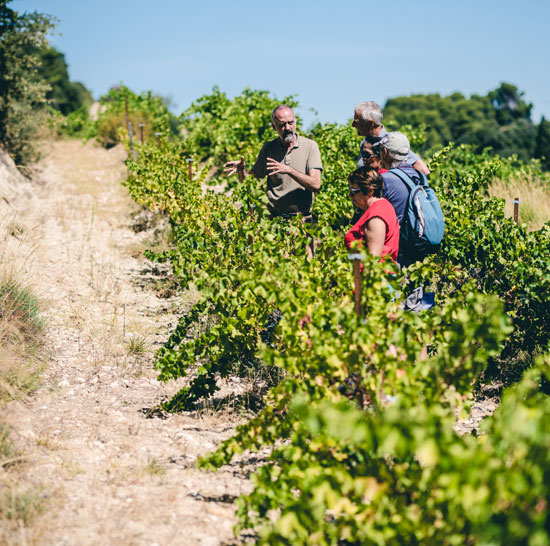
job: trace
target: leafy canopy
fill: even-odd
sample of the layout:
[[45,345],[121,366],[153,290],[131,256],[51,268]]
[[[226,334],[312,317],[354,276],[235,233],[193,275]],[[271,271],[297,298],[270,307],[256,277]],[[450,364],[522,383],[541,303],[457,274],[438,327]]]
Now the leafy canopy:
[[472,94],[469,98],[457,92],[445,97],[438,94],[414,95],[389,99],[384,108],[385,120],[396,127],[408,124],[415,126],[426,125],[427,141],[422,151],[433,150],[446,145],[451,141],[460,144],[472,144],[479,153],[487,147],[504,156],[515,154],[521,159],[526,160],[533,156],[536,127],[531,120],[532,105],[524,100],[524,93],[512,84],[502,83],[499,87],[485,95]]
[[37,12],[20,14],[7,6],[12,0],[0,0],[0,142],[12,156],[17,164],[24,164],[37,159],[38,153],[34,142],[40,123],[42,109],[47,102],[48,84],[38,76],[39,60],[35,54],[37,49],[47,46],[46,34],[55,25],[49,16]]
[[50,105],[55,109],[66,115],[77,110],[82,107],[87,107],[92,103],[93,99],[91,93],[82,83],[70,81],[67,64],[65,60],[65,56],[54,48],[49,45],[40,49],[37,53],[39,65],[38,68],[38,76],[50,85],[50,89],[46,95]]

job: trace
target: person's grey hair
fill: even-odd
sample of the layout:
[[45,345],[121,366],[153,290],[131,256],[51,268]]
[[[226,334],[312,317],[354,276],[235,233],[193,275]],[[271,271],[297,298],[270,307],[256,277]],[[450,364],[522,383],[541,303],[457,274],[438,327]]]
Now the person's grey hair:
[[287,109],[293,112],[294,113],[293,109],[290,107],[284,104],[281,104],[274,108],[274,109],[272,112],[272,117],[271,115],[272,121],[273,123],[274,121],[274,117],[276,112],[281,109]]
[[355,111],[356,111],[363,121],[371,121],[378,125],[382,125],[383,114],[380,107],[373,101],[369,101],[365,102],[362,102],[355,107]]
[[389,155],[392,159],[391,168],[399,167],[407,162],[407,160],[399,159],[395,158],[392,153],[388,150],[388,153]]

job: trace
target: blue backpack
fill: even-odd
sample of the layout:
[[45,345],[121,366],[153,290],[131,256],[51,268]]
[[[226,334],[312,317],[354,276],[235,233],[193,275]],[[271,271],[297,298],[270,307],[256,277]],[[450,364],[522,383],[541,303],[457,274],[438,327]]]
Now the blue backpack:
[[437,251],[444,235],[444,217],[438,200],[433,188],[429,187],[426,176],[419,171],[415,171],[418,177],[411,178],[405,171],[399,168],[393,168],[389,171],[399,177],[409,190],[409,195],[400,228],[400,247],[403,247],[403,253],[411,257],[413,261],[422,259],[427,255]]

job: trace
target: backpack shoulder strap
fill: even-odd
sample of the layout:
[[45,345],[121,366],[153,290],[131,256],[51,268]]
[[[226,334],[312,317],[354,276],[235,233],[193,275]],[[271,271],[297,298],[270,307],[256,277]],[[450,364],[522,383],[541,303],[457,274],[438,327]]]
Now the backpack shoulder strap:
[[420,183],[418,184],[402,169],[398,167],[394,167],[388,171],[394,174],[406,185],[410,192],[415,187],[418,185],[424,186],[428,186],[427,179],[425,175],[419,171],[414,170],[418,175],[420,179]]
[[396,167],[389,170],[388,172],[390,172],[397,176],[406,186],[409,192],[410,193],[413,189],[415,186],[414,182],[412,180],[405,172],[400,169]]

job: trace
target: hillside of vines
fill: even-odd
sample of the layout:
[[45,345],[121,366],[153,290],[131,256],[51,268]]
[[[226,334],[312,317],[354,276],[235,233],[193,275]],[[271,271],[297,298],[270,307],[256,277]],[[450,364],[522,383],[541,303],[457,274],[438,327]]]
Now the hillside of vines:
[[[475,152],[467,145],[448,145],[426,159],[445,215],[446,233],[439,252],[401,272],[366,256],[363,261],[361,314],[354,312],[352,266],[342,241],[352,213],[347,190],[347,175],[355,166],[359,139],[350,125],[320,124],[305,133],[319,144],[324,167],[322,188],[314,203],[314,223],[269,218],[263,182],[223,178],[223,162],[243,156],[250,167],[261,145],[275,136],[270,126],[271,109],[281,102],[296,106],[293,96],[277,100],[267,92],[247,90],[232,100],[218,90],[195,101],[180,118],[181,135],[170,130],[169,117],[149,100],[124,89],[111,96],[104,117],[123,111],[127,94],[131,117],[140,112],[155,124],[157,135],[130,142],[121,128],[129,152],[127,188],[135,201],[170,218],[171,249],[147,254],[152,261],[169,262],[182,290],[192,285],[201,294],[198,302],[180,321],[157,356],[156,366],[161,380],[188,377],[187,386],[162,406],[166,411],[188,411],[215,395],[223,378],[262,370],[265,390],[257,412],[200,464],[204,469],[217,469],[242,453],[268,447],[269,459],[252,475],[253,491],[238,499],[239,531],[251,532],[259,544],[361,545],[366,544],[550,544],[550,429],[550,338],[550,223],[533,232],[504,215],[504,201],[487,195],[491,180],[524,173],[550,185],[550,179],[537,162],[525,163]],[[475,435],[459,435],[453,427],[458,416],[466,416],[483,383],[503,385],[501,405]],[[418,314],[402,310],[401,302],[409,287],[421,283],[436,293],[436,307]],[[402,127],[416,149],[426,140],[422,128]],[[313,240],[314,257],[305,251]],[[223,192],[208,189],[225,183]]]

